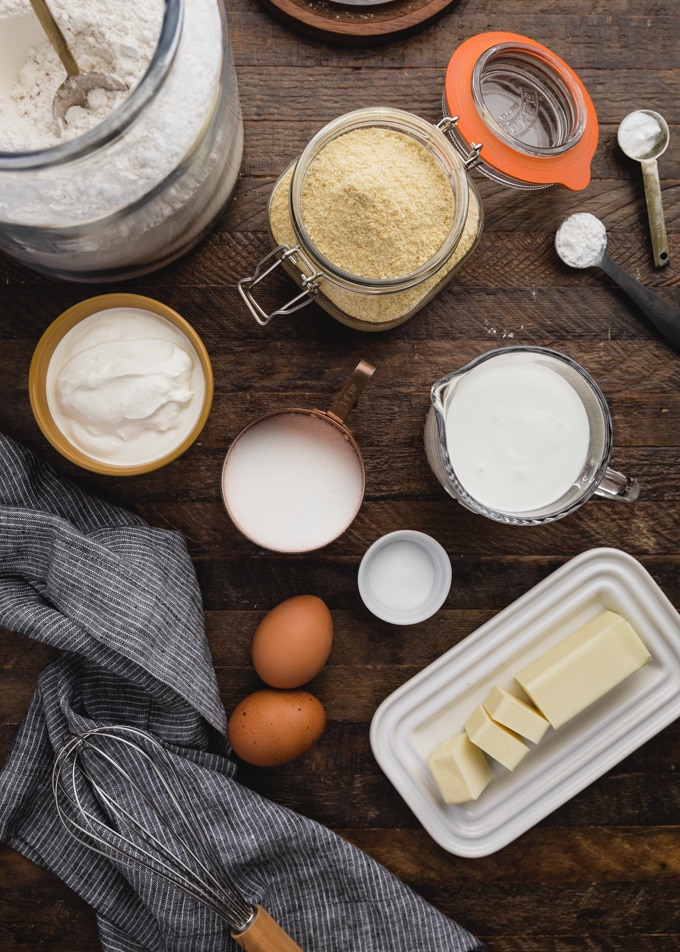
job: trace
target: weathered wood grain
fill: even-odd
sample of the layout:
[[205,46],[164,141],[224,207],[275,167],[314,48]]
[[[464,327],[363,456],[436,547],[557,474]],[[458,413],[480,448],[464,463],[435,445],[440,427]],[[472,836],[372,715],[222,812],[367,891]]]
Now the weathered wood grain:
[[[669,726],[498,854],[471,860],[451,855],[435,844],[377,765],[367,733],[376,707],[390,693],[574,556],[592,547],[617,547],[637,557],[675,606],[680,609],[680,356],[659,340],[627,298],[599,271],[571,271],[554,254],[554,234],[561,220],[574,211],[590,211],[606,222],[610,254],[637,279],[680,307],[680,8],[675,0],[541,0],[458,0],[439,20],[405,38],[360,47],[320,41],[286,25],[257,0],[229,0],[229,18],[247,140],[243,168],[233,201],[201,245],[174,266],[122,286],[95,287],[51,281],[0,255],[0,428],[35,449],[83,488],[138,512],[153,525],[182,532],[195,565],[206,611],[206,629],[226,710],[260,684],[249,660],[253,631],[267,610],[294,593],[313,592],[328,600],[336,634],[329,663],[310,686],[326,705],[329,726],[309,755],[274,772],[239,764],[241,783],[326,825],[373,856],[431,902],[487,940],[490,952],[676,952],[680,945],[680,721]],[[235,287],[267,250],[266,205],[276,179],[323,123],[354,108],[385,103],[438,122],[448,58],[464,38],[490,30],[511,30],[545,43],[577,71],[595,103],[600,127],[590,186],[584,190],[509,191],[473,173],[486,213],[481,243],[435,299],[413,321],[382,335],[349,330],[315,305],[261,329],[247,312]],[[582,364],[598,381],[610,405],[614,424],[613,466],[638,477],[642,494],[634,506],[594,499],[573,516],[551,525],[522,530],[490,524],[453,503],[434,478],[423,455],[422,430],[433,381],[493,347],[520,344],[554,346]],[[58,313],[85,297],[117,288],[155,296],[185,314],[205,341],[214,366],[216,390],[213,411],[200,439],[181,459],[152,475],[118,480],[92,475],[67,464],[44,440],[33,418],[26,391],[28,365],[39,337]],[[347,421],[364,455],[367,478],[365,505],[347,534],[311,556],[280,556],[260,550],[235,532],[220,501],[220,471],[227,448],[242,426],[271,409],[289,406],[327,406],[359,359],[375,364],[376,373]],[[357,569],[364,550],[380,534],[403,526],[430,532],[446,547],[453,564],[453,585],[442,611],[426,623],[400,629],[372,618],[357,595]],[[93,952],[100,947],[90,908],[49,873],[4,846],[0,850],[0,946],[4,952]],[[639,165],[621,155],[615,133],[624,114],[640,105],[660,110],[670,125],[671,145],[659,163],[672,262],[664,269],[653,268]],[[40,677],[57,653],[14,633],[0,632],[0,758],[7,755]],[[266,304],[278,307],[294,290],[289,278],[277,274],[262,292]]]

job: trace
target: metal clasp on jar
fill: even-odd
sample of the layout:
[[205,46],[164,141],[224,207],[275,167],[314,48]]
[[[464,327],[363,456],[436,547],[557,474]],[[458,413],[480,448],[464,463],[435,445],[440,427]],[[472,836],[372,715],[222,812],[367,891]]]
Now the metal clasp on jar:
[[473,169],[481,162],[481,152],[483,147],[483,143],[470,143],[469,148],[458,132],[457,127],[459,120],[459,116],[452,116],[446,115],[435,125],[452,140],[457,150],[463,159],[463,163],[468,171]]
[[[238,283],[238,290],[250,311],[260,325],[264,326],[273,318],[280,315],[288,315],[308,305],[317,295],[319,288],[319,279],[323,277],[322,273],[315,270],[312,264],[300,248],[281,244],[276,247],[259,261],[252,276],[241,279]],[[257,302],[253,295],[253,289],[272,273],[278,266],[288,263],[298,274],[302,291],[283,306],[269,313]],[[301,270],[300,261],[309,274]]]

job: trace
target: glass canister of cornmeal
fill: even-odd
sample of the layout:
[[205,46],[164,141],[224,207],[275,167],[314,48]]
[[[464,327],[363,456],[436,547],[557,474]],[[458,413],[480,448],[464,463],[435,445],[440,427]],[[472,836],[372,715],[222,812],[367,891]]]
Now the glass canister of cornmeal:
[[[474,247],[482,231],[482,210],[478,192],[467,176],[464,163],[447,137],[435,126],[414,114],[390,108],[367,108],[344,115],[323,127],[275,184],[268,206],[268,223],[272,251],[261,260],[254,275],[239,282],[239,289],[254,318],[264,325],[275,315],[291,313],[314,300],[341,323],[363,331],[380,331],[402,324],[420,310],[445,284]],[[282,307],[268,314],[254,297],[253,289],[279,265],[296,281],[302,292]]]
[[[343,115],[320,130],[276,183],[267,208],[271,250],[258,264],[253,275],[239,282],[239,291],[257,322],[267,324],[274,316],[290,314],[314,300],[341,322],[364,331],[386,330],[407,321],[444,286],[475,246],[483,225],[480,198],[468,172],[477,171],[504,185],[529,191],[558,184],[576,191],[586,187],[590,179],[590,163],[597,144],[598,122],[593,104],[582,82],[562,59],[532,39],[515,34],[494,31],[467,39],[453,54],[447,68],[443,100],[443,117],[435,127],[411,113],[388,108],[365,109]],[[294,278],[301,292],[285,304],[268,313],[255,298],[255,288],[279,265]]]
[[32,269],[62,279],[86,282],[120,280],[147,273],[175,260],[197,243],[222,211],[236,187],[243,151],[243,128],[224,0],[150,0],[149,4],[56,0],[52,8],[82,70],[115,75],[127,87],[121,94],[94,89],[85,107],[70,108],[61,124],[54,120],[50,104],[66,74],[42,32],[27,0],[11,0],[9,15],[0,11],[0,249]]

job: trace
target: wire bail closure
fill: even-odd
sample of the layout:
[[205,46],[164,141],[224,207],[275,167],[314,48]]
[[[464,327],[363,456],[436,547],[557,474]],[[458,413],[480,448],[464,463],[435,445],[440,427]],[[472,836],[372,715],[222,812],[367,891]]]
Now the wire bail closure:
[[[266,326],[275,316],[287,316],[303,308],[313,301],[319,291],[319,281],[324,275],[320,272],[315,270],[308,258],[297,245],[293,248],[282,243],[260,259],[252,275],[238,281],[238,290],[251,313],[260,326]],[[254,288],[286,261],[296,269],[303,290],[283,306],[269,313],[259,304],[252,293]],[[298,257],[310,274],[303,273],[298,262]]]
[[[467,171],[474,169],[481,162],[481,152],[483,147],[483,143],[470,143],[470,149],[466,156],[462,156],[464,165]],[[455,116],[445,115],[436,125],[444,133],[456,144],[454,137],[449,134],[453,131],[456,130],[460,116]]]

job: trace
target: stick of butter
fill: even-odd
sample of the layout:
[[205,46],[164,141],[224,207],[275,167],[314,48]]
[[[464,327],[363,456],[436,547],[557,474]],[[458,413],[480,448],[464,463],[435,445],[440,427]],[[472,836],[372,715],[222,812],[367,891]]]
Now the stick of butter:
[[472,744],[465,733],[460,733],[442,742],[429,757],[428,764],[442,796],[446,804],[456,804],[476,799],[491,780],[491,771],[487,760],[483,752]]
[[534,743],[538,744],[550,726],[549,721],[531,704],[509,691],[496,685],[489,694],[483,705],[487,712],[495,721]]
[[513,771],[530,749],[521,737],[494,721],[489,715],[483,706],[479,705],[467,719],[464,726],[469,739],[476,745],[508,769]]
[[647,663],[651,658],[649,651],[632,627],[621,615],[606,609],[516,675],[516,680],[554,728],[558,728],[603,696]]

